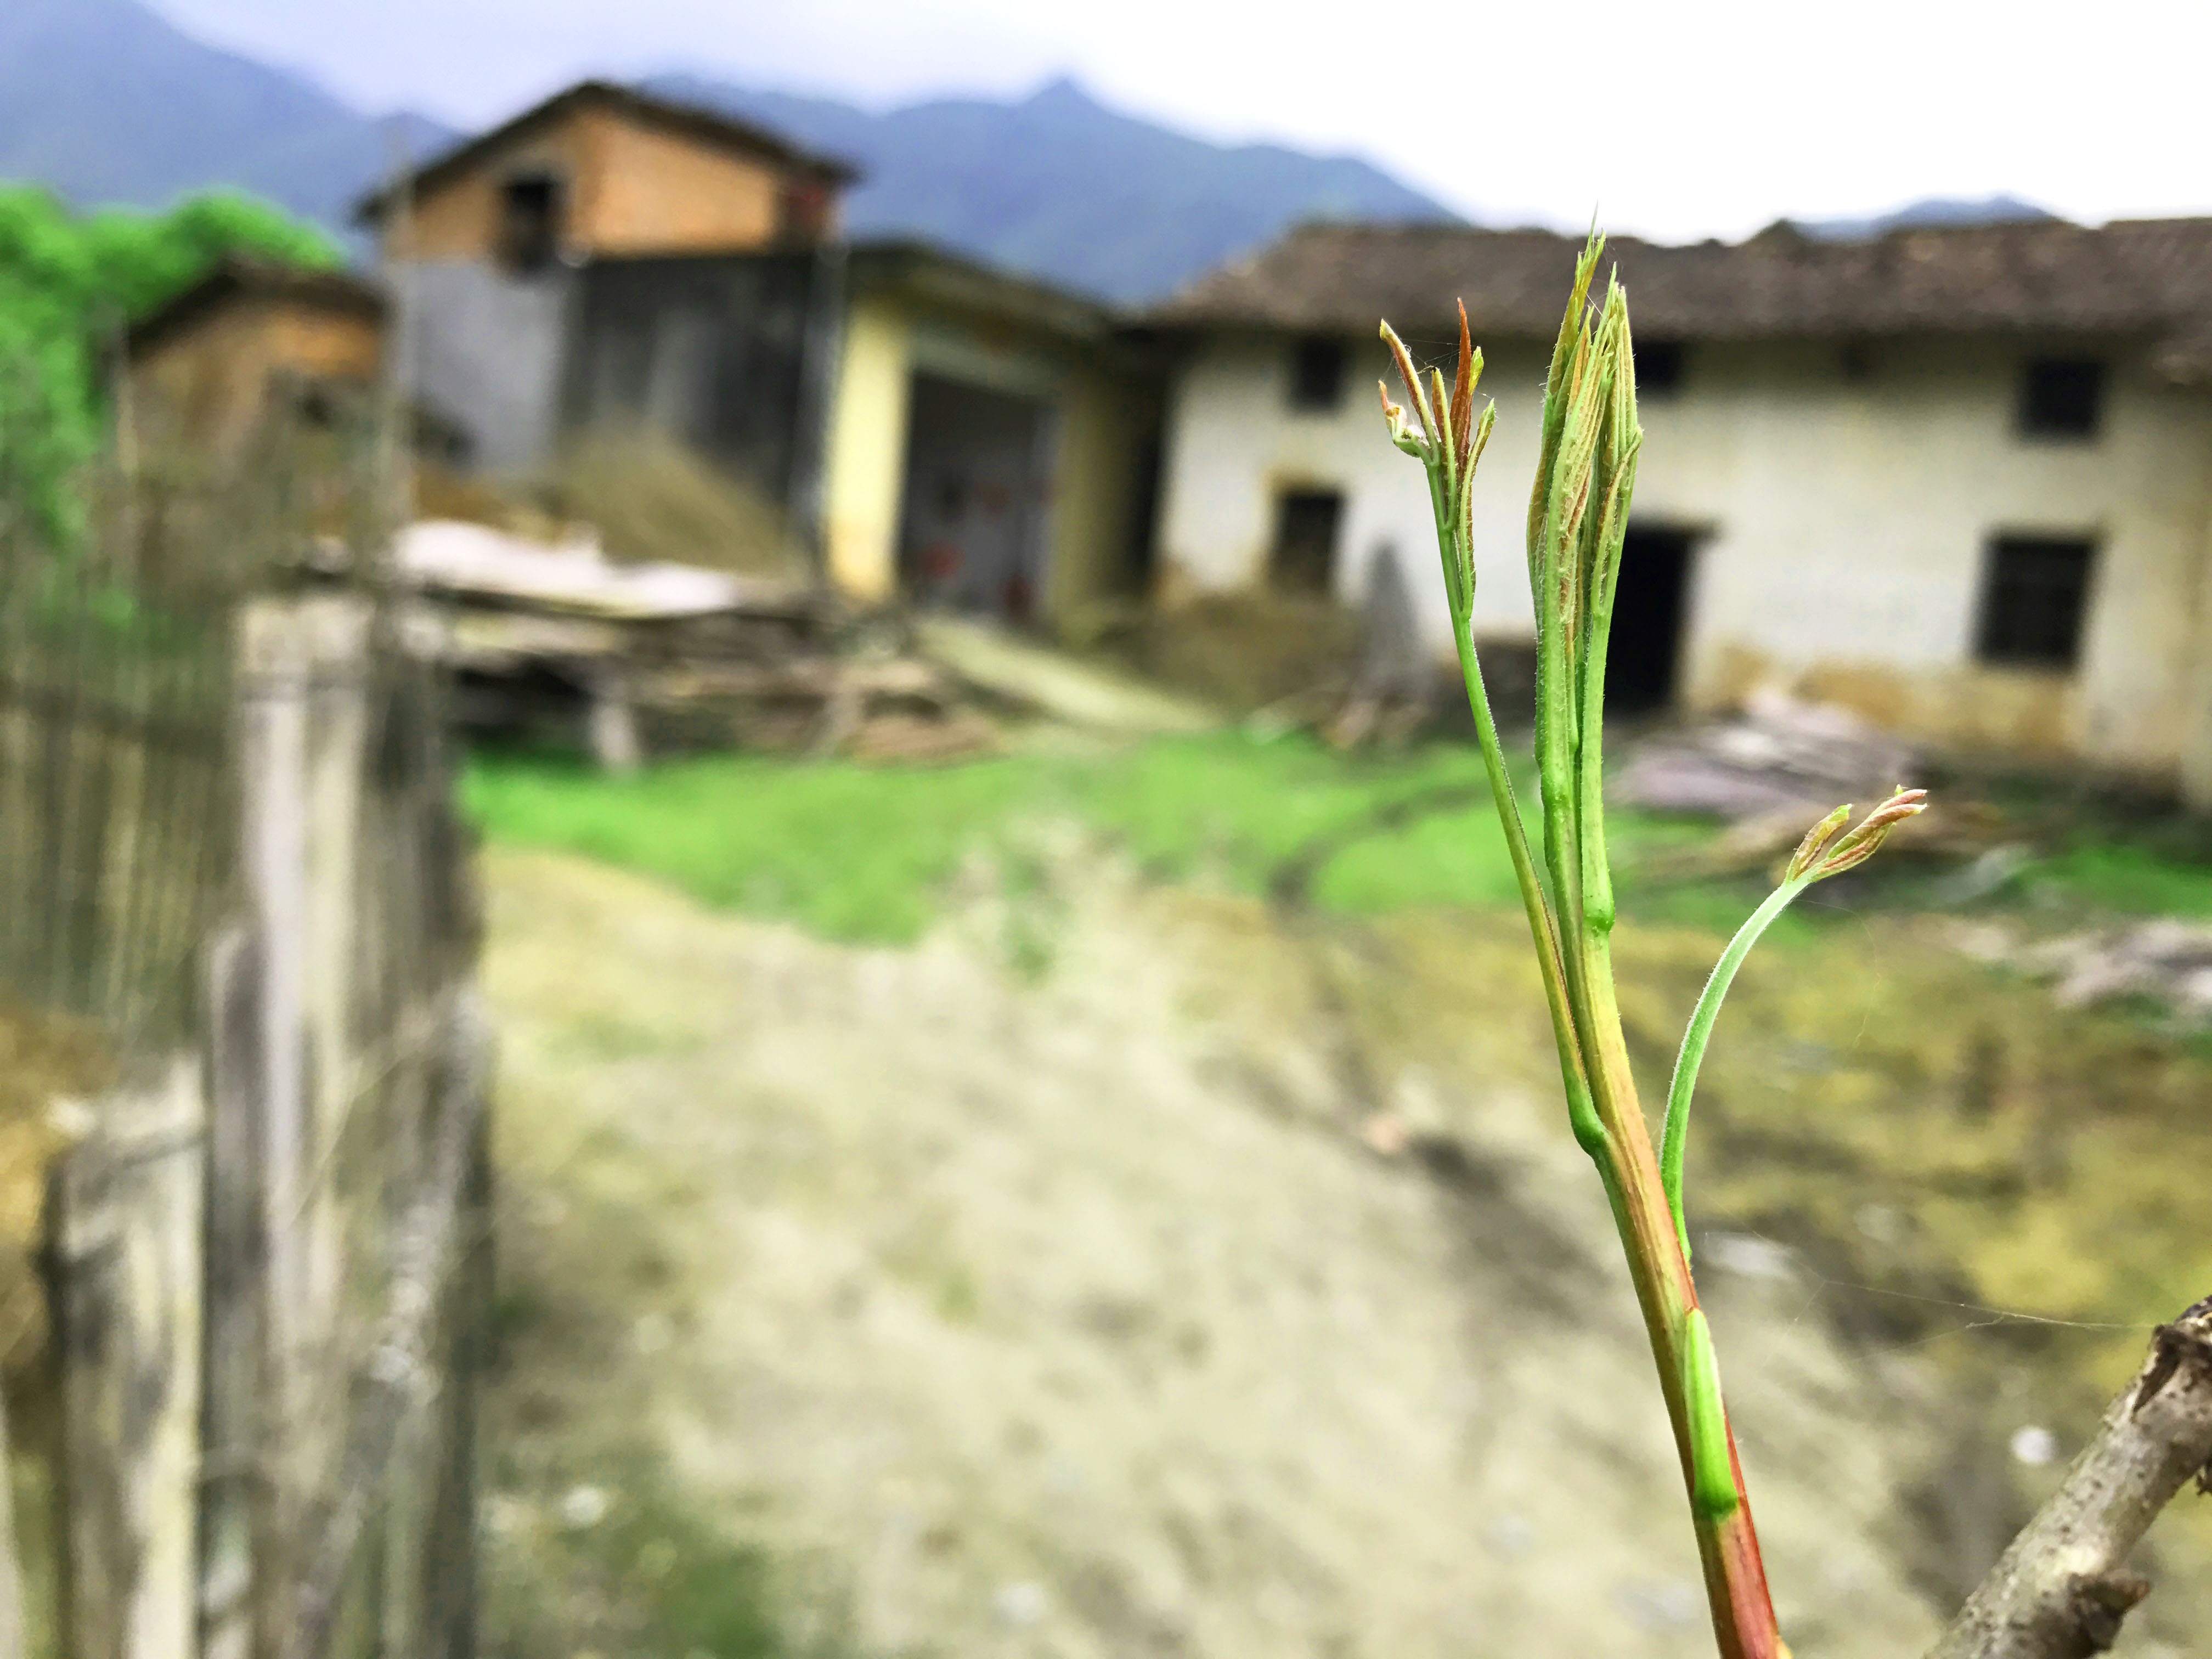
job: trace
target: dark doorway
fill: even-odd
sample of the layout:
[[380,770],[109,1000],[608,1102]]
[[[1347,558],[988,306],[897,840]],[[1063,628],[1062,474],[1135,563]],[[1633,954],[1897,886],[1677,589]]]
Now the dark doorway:
[[1342,493],[1332,490],[1288,490],[1278,496],[1273,542],[1270,556],[1270,579],[1277,591],[1326,596],[1333,592],[1344,502]]
[[1606,675],[1606,703],[1612,711],[1633,714],[1667,707],[1674,696],[1695,536],[1689,531],[1632,525],[1626,534],[1610,633]]
[[1033,618],[1042,601],[1046,577],[1046,514],[1050,486],[1049,422],[1041,400],[917,372],[910,382],[909,424],[898,564],[905,592],[919,604],[1023,622]]

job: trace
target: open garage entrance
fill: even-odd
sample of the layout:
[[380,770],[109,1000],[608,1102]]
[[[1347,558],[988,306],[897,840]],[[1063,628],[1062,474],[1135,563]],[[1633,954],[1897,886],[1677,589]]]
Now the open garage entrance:
[[911,380],[908,433],[899,538],[899,569],[902,590],[918,604],[1025,622],[1039,607],[1045,576],[1045,534],[1049,492],[1049,412],[1042,400],[918,372]]

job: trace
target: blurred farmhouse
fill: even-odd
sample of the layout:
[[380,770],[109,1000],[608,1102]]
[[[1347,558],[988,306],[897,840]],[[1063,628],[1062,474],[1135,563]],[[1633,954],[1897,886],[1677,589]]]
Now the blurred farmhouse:
[[332,398],[356,400],[371,396],[380,376],[386,303],[381,289],[347,272],[299,269],[234,254],[184,293],[133,325],[129,337],[130,377],[123,403],[137,447],[164,453],[185,441],[210,459],[227,465],[239,460],[255,435],[276,411],[314,413]]
[[[2053,222],[1901,229],[1869,241],[1814,241],[1781,224],[1738,246],[1658,246],[1620,238],[1607,248],[1632,299],[1645,441],[1607,687],[1619,702],[1720,707],[1763,681],[1853,706],[1891,727],[1951,744],[2082,757],[2212,793],[2212,221],[2120,222],[2097,230]],[[1356,595],[1382,550],[1424,562],[1431,538],[1426,501],[1375,429],[1374,381],[1387,368],[1373,319],[1387,315],[1417,347],[1441,356],[1456,300],[1464,299],[1500,414],[1475,507],[1484,562],[1474,624],[1482,634],[1517,641],[1529,631],[1521,481],[1531,476],[1543,374],[1575,241],[1543,232],[1311,226],[1194,284],[1151,319],[1176,342],[1159,561],[1191,587],[1302,582]],[[1441,587],[1418,582],[1431,644],[1449,644]]]
[[[1410,586],[1430,648],[1449,655],[1422,489],[1380,434],[1369,386],[1384,368],[1373,324],[1388,315],[1421,352],[1444,354],[1455,301],[1465,300],[1502,417],[1478,506],[1486,561],[1476,625],[1499,649],[1525,643],[1529,628],[1518,485],[1528,475],[1541,368],[1577,243],[1553,234],[1438,226],[1309,224],[1144,313],[1123,313],[919,243],[842,238],[838,207],[854,170],[748,122],[605,83],[586,82],[451,150],[361,205],[380,240],[399,376],[430,428],[479,476],[559,473],[585,441],[612,434],[679,448],[748,496],[838,590],[865,605],[898,599],[1071,631],[1103,607],[1271,589],[1363,602],[1387,552]],[[1634,301],[1647,445],[1616,629],[1614,690],[1627,705],[1719,708],[1763,684],[1844,703],[1897,730],[1948,744],[2081,757],[2212,800],[2212,221],[2121,222],[2100,229],[2049,222],[1901,228],[1868,240],[1814,240],[1782,223],[1740,245],[1611,245]],[[305,339],[293,319],[315,307],[331,339],[377,313],[336,279],[280,298],[270,278],[225,270],[141,331],[170,356],[251,301],[267,341]],[[215,353],[234,380],[258,358],[226,344]]]
[[406,342],[405,380],[420,403],[462,429],[477,465],[495,471],[543,469],[579,433],[647,433],[677,442],[781,508],[848,592],[872,601],[903,590],[967,609],[1048,617],[1115,581],[1134,550],[1136,477],[1154,415],[1147,381],[1105,310],[1082,300],[915,243],[840,241],[837,195],[852,172],[750,125],[602,83],[584,83],[449,153],[362,208],[379,230]]

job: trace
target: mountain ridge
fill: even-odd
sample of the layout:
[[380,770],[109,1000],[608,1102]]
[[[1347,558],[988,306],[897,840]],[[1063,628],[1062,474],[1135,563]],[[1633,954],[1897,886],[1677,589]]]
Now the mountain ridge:
[[[1111,108],[1065,76],[1014,101],[945,96],[876,112],[838,99],[762,88],[694,71],[671,70],[636,82],[643,90],[737,115],[859,164],[864,175],[847,199],[847,227],[858,236],[915,236],[1110,301],[1141,305],[1311,219],[1451,222],[1457,218],[1432,198],[1353,155],[1317,155],[1275,143],[1218,144]],[[199,41],[137,0],[0,0],[0,178],[41,181],[73,205],[161,207],[192,191],[223,185],[252,192],[336,232],[362,257],[368,244],[349,228],[351,205],[404,159],[419,165],[465,136],[425,116],[362,113],[300,73]],[[1864,237],[1901,224],[1974,222],[2049,216],[2032,204],[2002,195],[1976,201],[1930,198],[1868,219],[1796,222],[1804,234],[1825,238]]]
[[408,112],[372,117],[355,110],[302,76],[197,40],[135,0],[9,0],[0,9],[0,175],[42,182],[73,205],[162,207],[193,189],[225,185],[246,191],[334,228],[341,228],[353,196],[393,164],[392,136],[404,133],[417,153],[454,136],[441,124]]
[[1158,298],[1211,265],[1267,242],[1300,219],[1323,216],[1391,220],[1452,220],[1456,215],[1357,156],[1318,156],[1277,144],[1219,145],[1108,108],[1071,77],[1060,77],[1017,102],[952,97],[909,104],[877,114],[838,100],[750,88],[694,74],[666,73],[641,81],[644,90],[768,125],[810,146],[856,162],[865,175],[847,198],[847,225],[855,235],[915,234],[1121,303]]

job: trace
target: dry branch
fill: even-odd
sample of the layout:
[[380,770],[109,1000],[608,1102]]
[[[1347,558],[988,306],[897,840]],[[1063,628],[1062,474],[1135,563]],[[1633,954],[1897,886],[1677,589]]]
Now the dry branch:
[[2212,1490],[2212,1297],[2160,1328],[2137,1377],[2109,1406],[2098,1432],[2070,1467],[2060,1488],[2019,1535],[1960,1612],[1928,1659],[2079,1659],[2112,1648],[2125,1614],[2148,1592],[2149,1583],[2124,1564],[2159,1512],[2193,1479],[2201,1490]]

